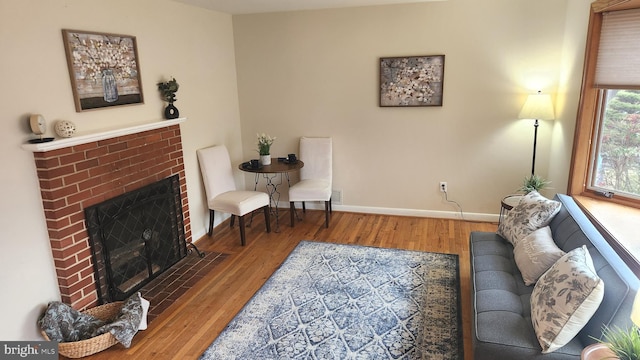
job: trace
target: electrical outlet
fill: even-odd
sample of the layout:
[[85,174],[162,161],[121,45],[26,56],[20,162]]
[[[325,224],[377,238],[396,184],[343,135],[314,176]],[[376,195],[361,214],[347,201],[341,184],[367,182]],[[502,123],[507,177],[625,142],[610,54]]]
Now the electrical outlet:
[[447,182],[441,181],[439,187],[441,192],[447,192]]

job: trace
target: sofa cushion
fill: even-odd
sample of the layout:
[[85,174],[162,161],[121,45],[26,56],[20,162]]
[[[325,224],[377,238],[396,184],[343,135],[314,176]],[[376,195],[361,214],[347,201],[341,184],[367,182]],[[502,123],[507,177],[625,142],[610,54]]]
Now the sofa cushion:
[[548,199],[541,195],[536,191],[532,191],[524,196],[516,206],[508,212],[503,220],[499,225],[497,233],[509,241],[515,246],[517,242],[532,232],[549,224],[560,209],[561,205],[558,201]]
[[547,271],[554,263],[566,253],[558,248],[553,240],[550,228],[547,226],[533,232],[525,237],[517,243],[514,249],[514,256],[516,263],[526,285],[533,285],[543,273]]
[[571,251],[558,260],[537,282],[531,295],[531,311],[533,327],[542,349],[542,353],[550,353],[565,345],[579,332],[597,310],[603,298],[604,292],[604,283],[597,274],[587,248],[584,245]]

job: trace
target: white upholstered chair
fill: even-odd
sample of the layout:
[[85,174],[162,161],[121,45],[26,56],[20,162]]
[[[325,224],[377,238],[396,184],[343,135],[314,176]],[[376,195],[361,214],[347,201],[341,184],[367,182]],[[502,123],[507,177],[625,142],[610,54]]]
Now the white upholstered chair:
[[202,149],[197,150],[197,155],[206,192],[208,207],[210,211],[209,228],[208,235],[211,236],[213,232],[214,212],[219,211],[231,214],[230,226],[233,227],[235,216],[238,216],[240,230],[241,244],[245,246],[245,226],[244,215],[249,214],[258,209],[262,208],[264,212],[267,233],[271,231],[270,220],[269,198],[267,194],[263,192],[253,191],[237,191],[233,175],[227,147],[222,145]]
[[323,138],[303,137],[300,139],[299,158],[304,162],[304,166],[300,170],[300,181],[289,188],[289,192],[291,227],[294,227],[295,215],[295,202],[302,202],[303,212],[306,212],[305,201],[324,201],[325,205],[325,228],[329,226],[330,215],[331,211],[332,177],[332,138]]

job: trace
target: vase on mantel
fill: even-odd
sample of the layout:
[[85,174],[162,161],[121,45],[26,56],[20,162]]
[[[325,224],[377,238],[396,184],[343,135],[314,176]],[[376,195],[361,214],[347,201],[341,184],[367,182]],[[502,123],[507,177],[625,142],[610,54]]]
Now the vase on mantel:
[[268,155],[260,155],[260,163],[263,165],[270,165],[271,163],[271,159],[270,154]]
[[177,108],[173,105],[173,102],[171,102],[166,106],[164,114],[165,115],[165,119],[175,119],[179,117],[179,112]]

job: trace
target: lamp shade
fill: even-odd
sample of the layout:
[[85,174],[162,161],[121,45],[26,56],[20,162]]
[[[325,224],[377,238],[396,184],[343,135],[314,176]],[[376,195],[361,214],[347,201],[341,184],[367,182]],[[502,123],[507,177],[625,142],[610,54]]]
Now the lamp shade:
[[554,120],[554,111],[550,95],[539,92],[533,95],[529,95],[525,103],[518,116],[519,119]]
[[631,318],[632,322],[637,326],[640,327],[640,290],[636,295],[634,301],[630,318]]

